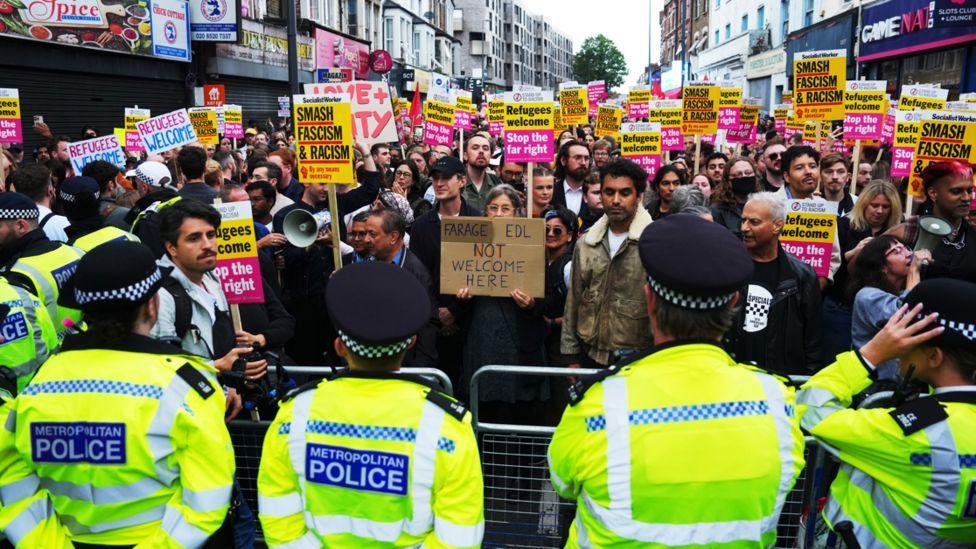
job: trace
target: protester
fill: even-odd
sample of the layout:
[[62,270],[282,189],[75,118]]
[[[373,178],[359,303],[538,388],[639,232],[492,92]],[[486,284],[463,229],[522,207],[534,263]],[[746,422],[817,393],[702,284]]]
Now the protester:
[[593,163],[593,170],[599,172],[610,160],[610,153],[613,145],[605,139],[600,139],[593,143],[591,150],[591,155]]
[[717,187],[722,181],[726,165],[729,161],[728,156],[720,152],[713,152],[705,158],[704,167],[704,172],[710,181],[713,187]]
[[392,191],[404,197],[408,202],[412,211],[412,217],[416,218],[430,210],[432,206],[424,197],[425,190],[422,186],[420,176],[420,172],[415,164],[408,162],[399,164],[393,173]]
[[80,175],[94,179],[99,187],[99,214],[106,219],[104,224],[124,230],[129,228],[125,221],[129,211],[128,208],[123,207],[118,204],[116,198],[119,193],[120,186],[118,180],[121,172],[118,167],[111,163],[103,160],[94,160],[86,165]]
[[583,183],[590,172],[590,153],[586,146],[577,141],[569,141],[562,145],[558,152],[556,161],[554,191],[551,204],[566,207],[582,218],[586,218],[589,214],[584,212],[586,207],[583,197]]
[[51,207],[55,192],[51,179],[51,172],[47,167],[41,164],[28,164],[11,175],[8,189],[26,195],[34,201],[39,213],[38,226],[42,229],[50,241],[67,242],[68,238],[64,231],[71,224],[64,215],[57,215],[52,212]]
[[510,185],[518,191],[524,191],[525,185],[525,173],[526,167],[523,163],[507,162],[503,162],[499,171],[500,181]]
[[[713,187],[711,180],[706,174],[699,173],[691,178],[690,184],[698,188],[706,200],[705,205],[708,205],[714,190],[720,188],[721,180],[718,185]],[[723,172],[723,179],[724,177],[724,170]]]
[[[281,177],[275,185],[280,197],[281,196],[287,197],[292,203],[299,202],[302,198],[304,191],[304,186],[299,182],[295,176],[297,169],[297,160],[294,152],[287,148],[283,148],[266,155],[267,161],[277,165],[281,171]],[[283,208],[287,206],[288,202],[281,207]]]
[[849,161],[842,155],[835,153],[824,155],[820,162],[821,195],[825,200],[838,203],[838,215],[843,216],[852,210],[858,197],[850,194],[850,183],[851,173],[849,167]]
[[[594,172],[587,175],[583,182],[582,190],[583,192],[583,199],[582,203],[585,207],[579,215],[577,224],[579,228],[578,234],[581,234],[595,224],[603,214],[603,209],[600,174]],[[554,190],[554,197],[556,189],[559,185],[555,185]],[[558,204],[550,204],[553,206],[558,206]]]
[[753,362],[765,369],[784,375],[807,375],[820,368],[821,310],[820,290],[814,270],[791,254],[782,249],[779,238],[786,216],[784,200],[778,193],[761,192],[751,194],[743,209],[741,234],[743,242],[752,260],[754,269],[748,285],[741,293],[743,302],[735,324],[726,334],[723,347],[739,362]]
[[[861,193],[863,188],[873,179],[873,167],[871,163],[863,161],[859,163],[857,168],[856,191],[859,195]],[[890,178],[890,172],[885,172],[886,177]]]
[[782,162],[782,156],[786,149],[781,139],[777,138],[772,140],[767,141],[762,153],[763,176],[762,185],[762,191],[775,192],[783,188],[785,182],[784,175],[784,165]]
[[[295,203],[287,195],[278,191],[281,181],[287,177],[282,168],[279,162],[271,161],[269,156],[269,161],[265,162],[260,162],[254,165],[251,171],[249,181],[250,183],[263,182],[268,182],[275,191],[275,195],[273,199],[270,203],[270,209],[268,213],[272,218],[280,211],[290,206]],[[272,221],[262,222],[263,224],[270,225]],[[278,158],[280,162],[281,157],[273,157]]]
[[481,210],[485,207],[487,195],[493,187],[501,183],[496,175],[488,171],[488,165],[492,155],[492,141],[482,133],[469,136],[464,144],[464,153],[463,157],[466,168],[466,181],[463,192],[463,199],[473,208]]
[[205,150],[197,146],[186,146],[180,150],[177,156],[177,162],[185,180],[178,193],[182,198],[195,200],[210,205],[217,196],[218,191],[205,183],[204,176],[207,158]]
[[547,168],[543,167],[538,167],[533,170],[531,191],[532,209],[533,217],[541,218],[543,211],[548,208],[552,200],[554,188],[554,179],[553,172]]
[[640,202],[646,186],[647,174],[640,166],[626,159],[618,159],[605,167],[601,174],[604,215],[584,234],[575,248],[571,268],[571,280],[564,314],[561,347],[562,353],[575,356],[573,366],[608,367],[620,353],[644,348],[650,345],[651,339],[646,308],[641,300],[644,285],[637,245],[641,232],[653,220]]
[[644,198],[645,205],[653,220],[659,219],[669,214],[672,194],[677,189],[687,183],[684,172],[671,165],[664,165],[656,172],[651,187],[652,192],[646,194]]
[[367,232],[366,223],[370,215],[369,211],[362,211],[354,215],[347,231],[348,237],[348,244],[352,247],[353,251],[344,255],[342,259],[344,265],[356,263],[363,263],[369,261],[371,257],[370,252],[370,247],[367,241]]
[[749,195],[760,191],[762,187],[757,177],[755,163],[747,157],[737,157],[727,164],[724,171],[721,184],[716,188],[716,192],[711,201],[711,213],[714,220],[728,229],[735,235],[741,238],[742,211]]

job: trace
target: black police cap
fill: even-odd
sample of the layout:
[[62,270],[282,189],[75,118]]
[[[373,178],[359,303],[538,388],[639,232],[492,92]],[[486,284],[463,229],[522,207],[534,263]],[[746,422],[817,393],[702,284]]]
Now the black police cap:
[[639,241],[639,253],[642,264],[648,275],[648,282],[657,295],[672,304],[683,308],[702,310],[715,309],[728,303],[736,293],[752,279],[754,267],[751,258],[741,241],[721,225],[702,219],[696,215],[680,213],[663,218],[648,225],[643,232]]
[[923,303],[923,316],[934,312],[940,314],[935,321],[946,329],[932,341],[936,345],[976,349],[976,284],[962,280],[946,278],[923,280],[905,297],[905,302],[911,307]]
[[428,322],[432,315],[432,306],[427,291],[417,279],[397,266],[383,262],[367,262],[347,266],[335,273],[328,282],[326,297],[327,309],[340,338],[355,354],[367,358],[378,358],[396,355],[405,349],[415,334]]
[[139,305],[149,300],[158,290],[162,284],[162,276],[151,251],[143,244],[127,241],[110,241],[95,247],[81,258],[75,272],[62,287],[58,299],[60,305],[85,311],[110,311]]
[[442,173],[444,176],[449,177],[460,174],[464,174],[466,170],[464,165],[458,158],[448,155],[440,158],[429,168],[429,175],[432,176],[438,172]]
[[39,214],[36,203],[30,197],[18,192],[5,192],[0,194],[0,220],[37,219]]

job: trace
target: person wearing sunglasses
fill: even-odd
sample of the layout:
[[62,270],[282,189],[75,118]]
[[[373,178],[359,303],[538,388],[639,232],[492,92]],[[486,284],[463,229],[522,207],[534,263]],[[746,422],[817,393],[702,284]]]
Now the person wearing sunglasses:
[[776,139],[767,142],[761,157],[761,161],[764,171],[764,176],[762,182],[763,191],[775,192],[782,188],[785,180],[783,171],[782,156],[786,149],[781,140]]

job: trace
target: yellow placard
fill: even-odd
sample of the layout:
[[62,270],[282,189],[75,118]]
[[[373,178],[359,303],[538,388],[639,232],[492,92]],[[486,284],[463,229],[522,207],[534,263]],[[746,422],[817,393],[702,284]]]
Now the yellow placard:
[[609,135],[615,138],[619,137],[623,114],[623,109],[612,105],[598,105],[597,117],[594,132],[596,136],[600,137]]
[[838,120],[844,118],[844,92],[846,85],[847,55],[845,50],[828,50],[830,51],[798,52],[794,59],[794,84],[793,88],[794,108],[797,117],[804,120]]
[[682,89],[682,134],[687,135],[701,135],[716,134],[718,127],[718,111],[721,94],[721,89],[716,83],[702,82],[691,82]]
[[235,108],[224,108],[224,118],[225,124],[242,124],[243,120],[242,111],[243,110],[239,107]]
[[781,99],[781,103],[792,103],[793,99],[793,93],[791,92],[783,92],[782,95]]
[[741,87],[720,87],[719,108],[733,108],[738,107],[742,104],[743,94]]
[[760,104],[745,104],[741,106],[739,119],[741,125],[756,125],[758,121],[758,117],[760,110]]
[[505,104],[504,109],[504,130],[547,130],[552,131],[554,127],[554,115],[555,107],[553,102],[524,102],[526,103]]
[[568,129],[568,127],[565,123],[562,116],[562,111],[561,107],[558,103],[554,103],[554,117],[553,115],[554,122],[554,130],[553,128],[554,138],[558,138],[559,134]]
[[470,113],[474,112],[473,109],[472,98],[467,96],[461,95],[459,94],[456,98],[456,102],[455,106],[456,110],[469,112]]
[[[351,184],[356,182],[353,166],[351,103],[343,98],[336,96],[304,96],[298,95],[293,102],[293,114],[296,130],[296,154],[298,162],[299,180],[305,184],[327,183],[332,184]],[[453,106],[451,106],[450,117],[453,124]]]
[[187,109],[189,117],[197,136],[199,142],[203,144],[219,144],[218,124],[215,109],[208,107],[196,107]]
[[120,145],[124,146],[125,142],[126,130],[125,128],[113,128],[113,133],[120,144]]
[[488,109],[487,118],[489,123],[504,123],[504,102],[500,99],[492,99],[488,101]]
[[431,122],[453,126],[455,122],[455,106],[449,103],[429,100],[424,103],[424,119]]
[[912,164],[912,173],[910,179],[910,186],[921,186],[921,172],[932,162],[956,160],[971,164],[976,162],[976,114],[953,112],[928,111],[924,114],[919,126],[918,139]]
[[248,219],[223,220],[219,229],[218,250],[219,258],[223,260],[256,257],[257,251],[253,229],[253,220]]
[[945,110],[947,105],[948,90],[928,86],[906,85],[902,87],[901,94],[899,98],[898,109],[902,111],[923,110]]
[[635,131],[629,132],[625,131],[621,133],[620,148],[622,157],[626,157],[652,155],[661,155],[661,135],[659,131]]
[[682,109],[680,100],[659,100],[649,102],[648,121],[661,123],[662,128],[680,128],[682,121]]
[[847,113],[860,114],[878,114],[887,112],[885,93],[877,91],[846,91],[844,95],[844,109]]
[[564,89],[559,92],[562,121],[567,125],[578,125],[588,123],[588,104],[587,89],[584,87],[573,89]]

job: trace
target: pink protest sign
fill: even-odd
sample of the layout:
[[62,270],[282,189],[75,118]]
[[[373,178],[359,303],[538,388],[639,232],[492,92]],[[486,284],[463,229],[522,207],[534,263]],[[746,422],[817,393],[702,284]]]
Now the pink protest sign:
[[553,95],[551,91],[527,91],[525,92],[507,92],[504,98],[504,152],[506,161],[517,162],[551,162],[555,155],[555,146],[553,136],[554,126],[555,106],[552,99]]
[[886,144],[891,144],[893,141],[895,126],[895,117],[896,109],[889,109],[888,113],[885,116],[882,128],[881,137],[881,141]]
[[587,84],[588,96],[588,101],[592,112],[590,116],[596,116],[597,106],[607,98],[605,81],[592,81]]
[[825,201],[821,199],[808,199],[806,200],[787,200],[786,205],[787,217],[779,238],[784,250],[796,256],[814,269],[818,277],[827,277],[829,273],[831,254],[837,226],[837,213],[838,203]]
[[213,205],[221,215],[221,224],[217,232],[217,253],[216,272],[229,304],[264,303],[263,287],[250,202],[241,202],[217,203]]
[[22,143],[23,139],[20,106],[19,93],[18,89],[8,88],[0,88],[0,143]]
[[886,81],[848,81],[846,85],[844,96],[844,108],[845,112],[843,122],[845,138],[849,140],[881,140],[884,119],[887,113],[886,100]]
[[641,166],[652,180],[661,165],[661,123],[651,122],[649,123],[626,123],[621,126],[620,141],[621,156],[627,158]]
[[897,110],[895,114],[895,127],[893,137],[891,172],[892,177],[906,177],[912,175],[912,163],[919,137],[921,121],[921,111],[907,111]]
[[742,87],[733,81],[723,81],[721,83],[718,116],[718,129],[733,130],[739,130],[739,125],[740,113],[743,96]]
[[657,122],[661,124],[661,151],[684,151],[684,140],[681,132],[682,104],[682,99],[671,99],[669,100],[653,100],[649,102],[648,121]]
[[242,107],[239,105],[233,105],[225,104],[223,107],[224,129],[223,136],[234,139],[240,139],[244,138]]
[[424,104],[423,143],[431,145],[444,145],[451,146],[453,141],[455,114],[455,107],[446,96],[432,94]]

